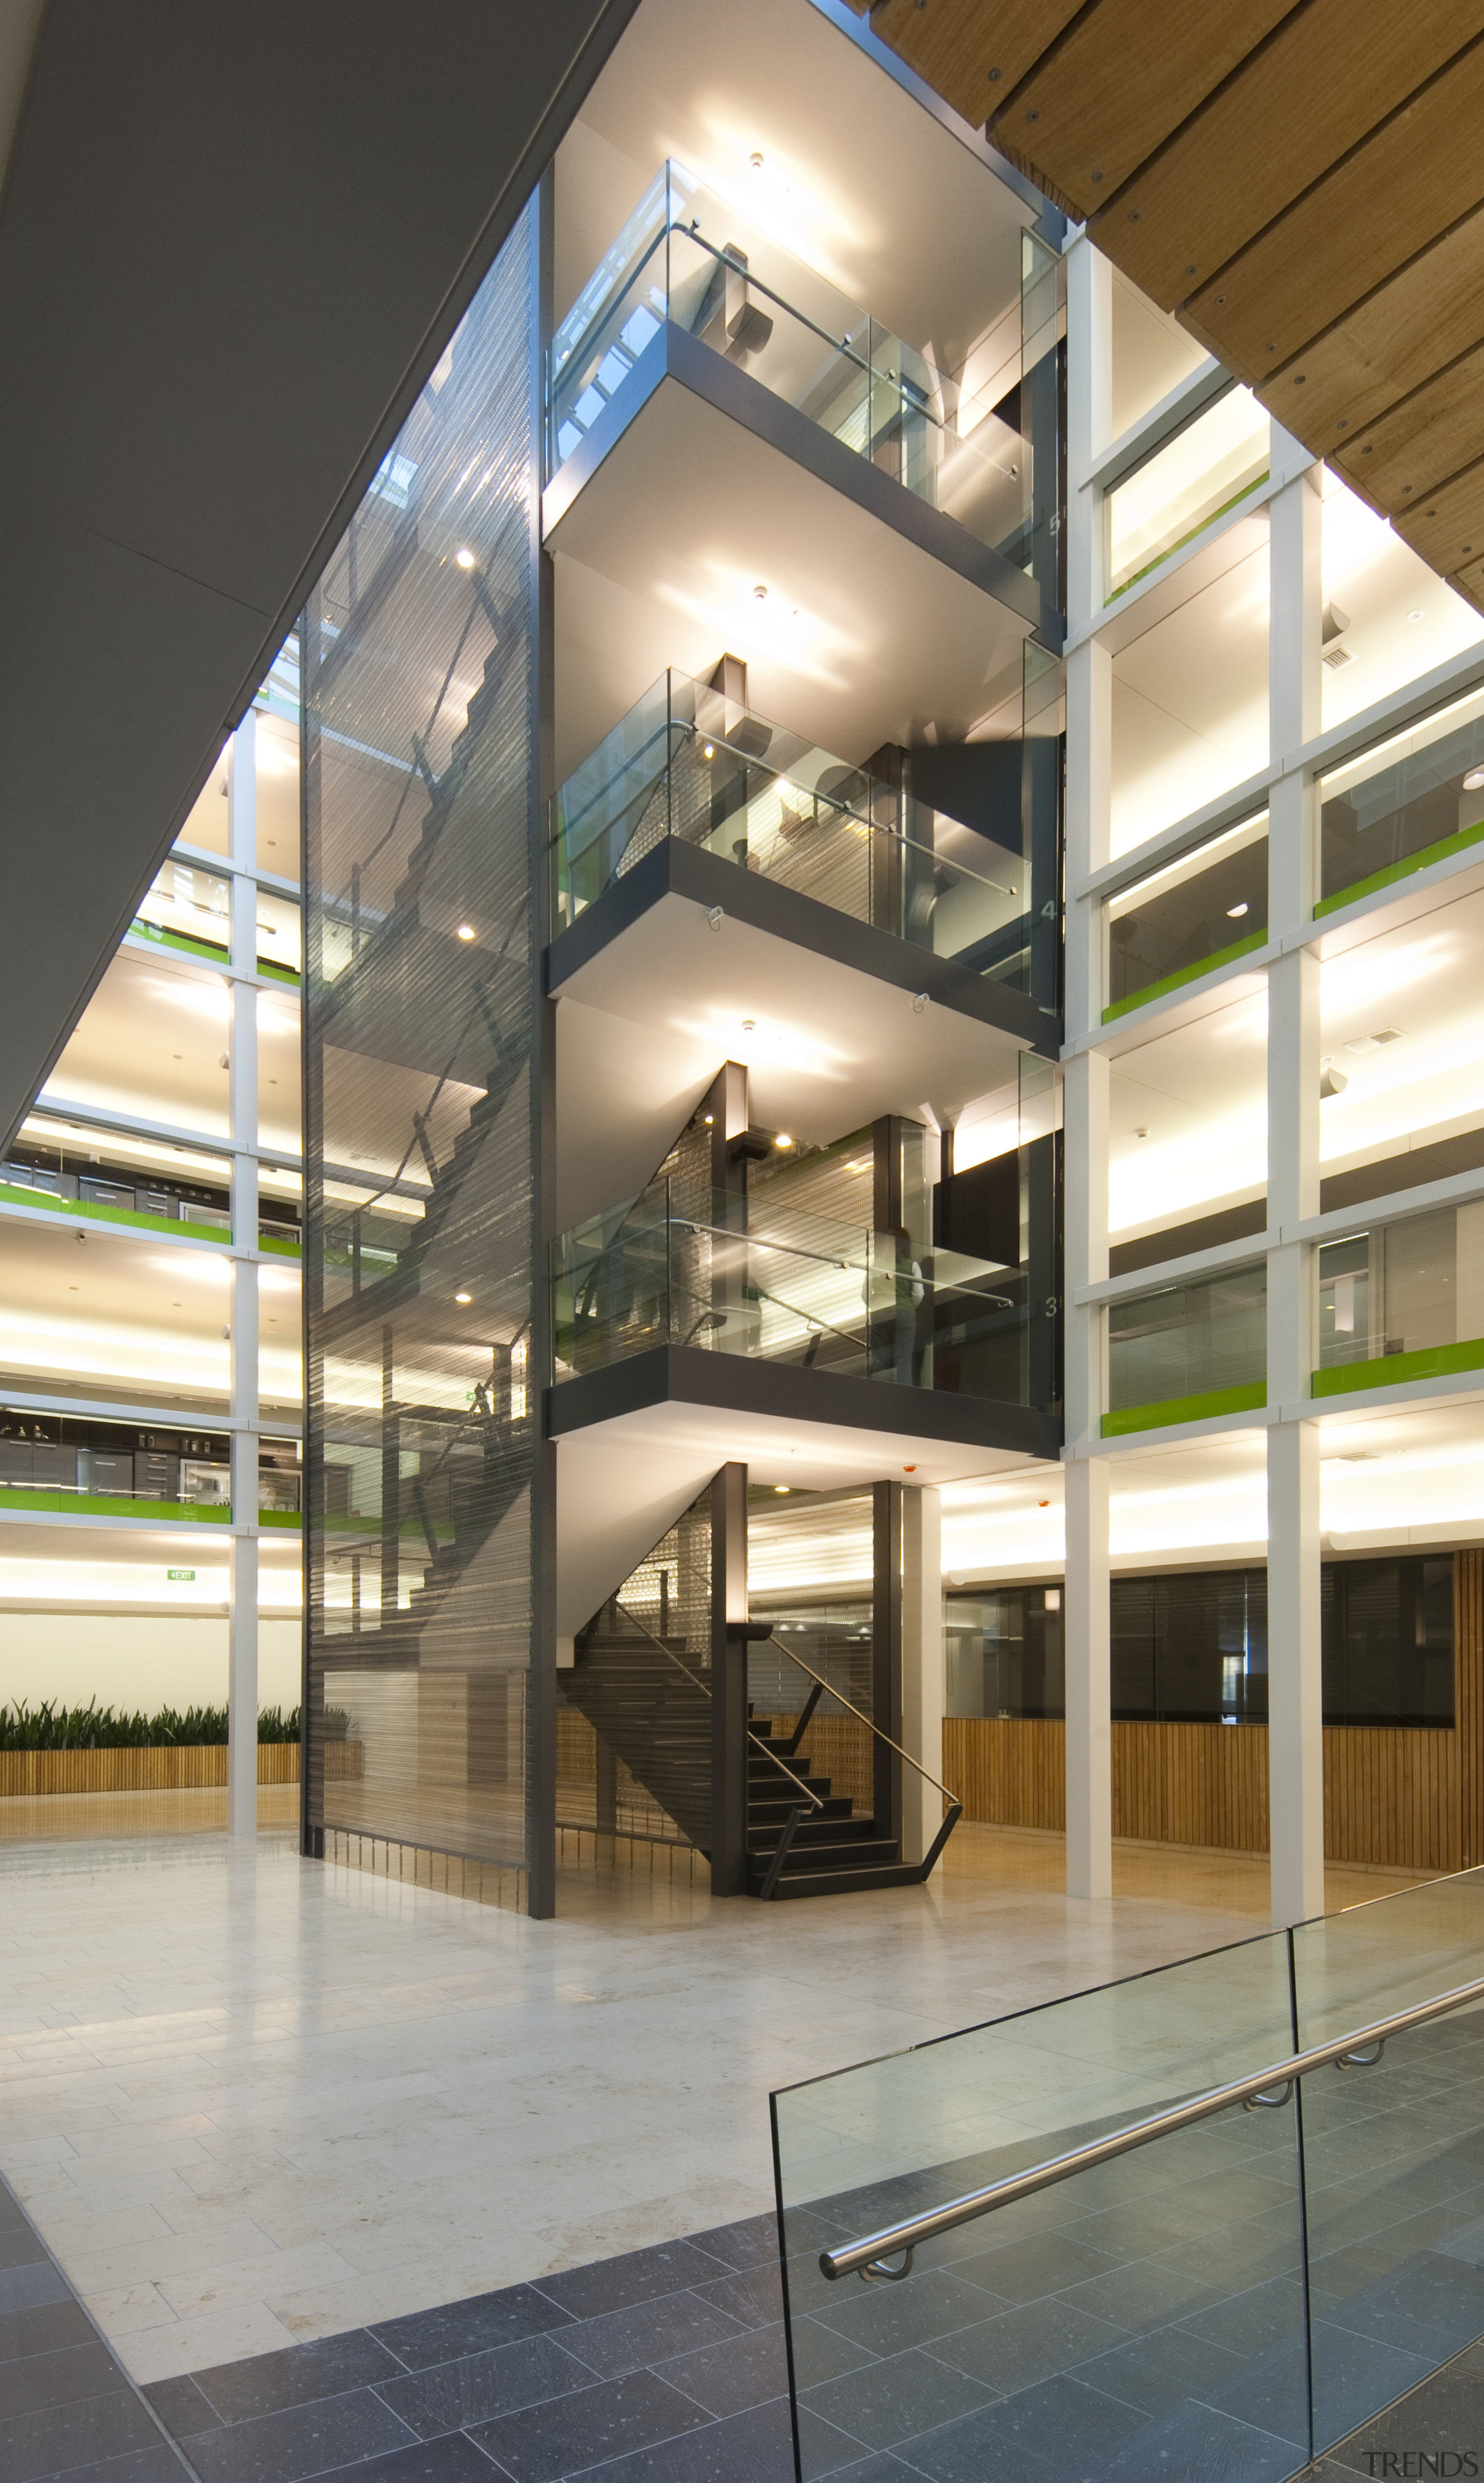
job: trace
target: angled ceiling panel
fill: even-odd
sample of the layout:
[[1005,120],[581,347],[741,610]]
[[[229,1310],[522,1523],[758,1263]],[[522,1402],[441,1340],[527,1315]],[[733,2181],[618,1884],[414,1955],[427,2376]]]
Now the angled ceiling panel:
[[[0,200],[0,454],[8,487],[0,507],[0,1142],[25,1111],[356,500],[634,5],[634,0],[544,0],[540,12],[464,0],[254,0],[251,11],[179,0],[49,0],[37,26]],[[25,67],[16,42],[0,46],[0,140]]]
[[1244,382],[1315,455],[1335,457],[1351,482],[1460,593],[1484,605],[1484,0],[1227,0],[1215,11],[1179,0],[1087,0],[1079,10],[985,7],[984,0],[883,0],[868,12],[872,29],[1089,231],[1115,265]]

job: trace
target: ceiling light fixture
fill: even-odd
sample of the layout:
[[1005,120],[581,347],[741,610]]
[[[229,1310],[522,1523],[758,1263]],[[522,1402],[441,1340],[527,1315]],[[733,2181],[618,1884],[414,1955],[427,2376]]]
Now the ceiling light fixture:
[[468,547],[461,547],[455,554],[456,564],[462,569],[467,571],[475,566],[475,554]]
[[1246,916],[1250,910],[1249,901],[1244,900],[1227,910],[1228,919],[1237,920]]
[[1462,778],[1462,789],[1472,790],[1484,789],[1484,767],[1473,767]]
[[1418,624],[1425,620],[1425,609],[1421,607],[1416,607],[1407,613],[1407,621],[1411,624]]
[[795,1141],[790,1135],[779,1134],[775,1139],[775,1145],[780,1149],[790,1149]]
[[472,941],[476,936],[474,927],[467,923],[462,923],[457,926],[457,937],[462,941]]
[[457,1304],[467,1305],[472,1301],[472,1295],[467,1292],[458,1292],[454,1297]]
[[754,150],[749,159],[750,169],[755,173],[762,171],[765,159],[763,153],[759,150]]
[[753,590],[753,600],[759,603],[767,601],[768,590],[764,584],[755,584]]
[[1321,1061],[1321,1074],[1319,1087],[1320,1100],[1328,1100],[1344,1091],[1348,1083],[1348,1077],[1334,1068],[1332,1059],[1328,1056]]
[[1132,1134],[1136,1139],[1145,1139],[1150,1135],[1150,1130],[1146,1125],[1134,1129]]
[[702,744],[702,756],[704,760],[709,761],[714,757],[714,746],[709,740]]

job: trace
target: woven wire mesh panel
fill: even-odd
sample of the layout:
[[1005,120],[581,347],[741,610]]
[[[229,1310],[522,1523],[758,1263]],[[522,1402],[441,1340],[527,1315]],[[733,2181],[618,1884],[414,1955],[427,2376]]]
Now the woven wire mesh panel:
[[309,1668],[307,1804],[309,1823],[524,1870],[528,1859],[528,1724],[537,1438],[532,1347],[534,1174],[533,684],[536,578],[532,510],[537,477],[531,355],[536,224],[529,208],[491,270],[311,597],[305,616],[306,1526]]

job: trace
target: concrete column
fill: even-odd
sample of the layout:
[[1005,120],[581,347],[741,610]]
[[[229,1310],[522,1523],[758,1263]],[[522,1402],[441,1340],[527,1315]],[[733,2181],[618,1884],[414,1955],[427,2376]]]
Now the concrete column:
[[1109,1471],[1105,1457],[1073,1456],[1065,1466],[1066,1532],[1065,1620],[1066,1649],[1067,1893],[1072,1898],[1096,1899],[1111,1895],[1110,1615],[1108,1536]]
[[1111,428],[1112,326],[1112,265],[1084,235],[1073,244],[1067,255],[1068,455],[1068,623],[1073,636],[1087,628],[1102,606],[1105,589],[1101,495],[1087,480],[1094,460],[1109,445]]
[[[258,1087],[256,989],[252,982],[232,980],[229,1058],[229,1133],[233,1149],[230,1313],[231,1500],[228,1700],[228,1834],[234,1839],[255,1840],[257,1806],[259,1437],[258,1170],[256,1153]],[[235,977],[256,973],[256,854],[254,713],[251,708],[231,743],[228,765],[229,857],[236,868],[231,888],[231,961]]]
[[[904,1749],[936,1778],[942,1780],[942,1725],[944,1692],[944,1648],[941,1558],[941,1501],[937,1488],[904,1486],[902,1497],[902,1741]],[[903,1768],[903,1860],[921,1862],[939,1830],[944,1810],[941,1796],[910,1768]]]
[[1063,1099],[1064,1126],[1065,1435],[1069,1446],[1100,1438],[1104,1391],[1103,1363],[1104,1316],[1100,1308],[1077,1303],[1078,1291],[1105,1281],[1109,1272],[1108,1181],[1110,1065],[1101,1052],[1074,1054],[1066,1063]]
[[[1312,1246],[1278,1240],[1267,1258],[1267,1397],[1271,1414],[1289,1409],[1267,1431],[1270,1872],[1273,1921],[1287,1924],[1323,1911],[1323,1789],[1318,1426],[1296,1411],[1308,1402],[1314,1357]],[[1322,587],[1318,468],[1275,426],[1273,471],[1298,471],[1271,502],[1270,735],[1274,761],[1288,760],[1320,730]],[[1268,1229],[1275,1236],[1318,1213],[1320,1079],[1319,960],[1311,949],[1295,948],[1272,962],[1268,974]],[[1310,924],[1314,892],[1315,847],[1312,789],[1292,766],[1272,788],[1269,840],[1269,936],[1290,936]]]

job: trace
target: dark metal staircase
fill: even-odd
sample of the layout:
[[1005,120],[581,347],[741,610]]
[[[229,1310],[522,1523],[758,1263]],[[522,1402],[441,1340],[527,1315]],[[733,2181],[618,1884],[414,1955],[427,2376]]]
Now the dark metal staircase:
[[[877,1836],[874,1818],[857,1813],[849,1798],[833,1793],[831,1777],[810,1773],[808,1755],[794,1759],[798,1731],[784,1743],[750,1724],[748,1751],[747,1846],[749,1892],[755,1896],[774,1898],[813,1896],[920,1883],[924,1876],[921,1864],[903,1862],[899,1838]],[[814,1796],[816,1806],[808,1809],[798,1800],[801,1789]]]
[[710,1844],[712,1710],[708,1674],[698,1668],[682,1635],[658,1639],[631,1617],[614,1598],[576,1642],[573,1665],[562,1683],[566,1696],[694,1847],[707,1853]]

